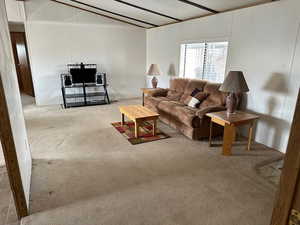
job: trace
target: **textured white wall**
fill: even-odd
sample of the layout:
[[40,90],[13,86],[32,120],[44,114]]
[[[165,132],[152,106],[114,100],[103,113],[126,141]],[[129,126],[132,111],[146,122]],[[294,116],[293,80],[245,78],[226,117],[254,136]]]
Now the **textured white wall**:
[[4,1],[0,1],[0,56],[0,70],[9,112],[10,118],[17,154],[23,185],[27,202],[29,204],[30,185],[31,179],[31,156],[27,136],[24,119],[21,102],[19,90],[15,68],[13,61],[13,59],[7,19],[6,10]]
[[[109,84],[109,93],[112,99],[130,98],[140,96],[140,92],[139,88],[145,86],[146,48],[146,31],[143,29],[127,25],[107,19],[48,1],[42,3],[35,1],[30,1],[25,5],[27,15],[26,30],[35,91],[37,104],[41,105],[62,103],[60,84],[60,74],[67,71],[67,63],[97,63],[100,72],[106,72]],[[58,17],[61,21],[56,21]]]
[[20,1],[12,0],[5,0],[7,13],[8,21],[13,22],[24,22],[25,20],[24,2]]
[[240,70],[244,71],[250,90],[247,100],[247,109],[257,113],[262,116],[258,124],[256,132],[256,141],[260,142],[283,152],[285,152],[288,140],[291,122],[296,101],[296,97],[300,83],[300,70],[299,66],[300,56],[300,43],[298,39],[299,33],[300,16],[299,12],[300,8],[300,2],[297,0],[287,0],[221,14],[159,28],[152,29],[147,32],[147,63],[148,67],[152,63],[158,63],[162,69],[164,75],[159,78],[159,86],[164,87],[168,86],[170,68],[174,67],[177,75],[179,70],[180,48],[180,43],[208,40],[220,40],[225,39],[229,40],[229,53],[227,65],[227,71],[234,70]]

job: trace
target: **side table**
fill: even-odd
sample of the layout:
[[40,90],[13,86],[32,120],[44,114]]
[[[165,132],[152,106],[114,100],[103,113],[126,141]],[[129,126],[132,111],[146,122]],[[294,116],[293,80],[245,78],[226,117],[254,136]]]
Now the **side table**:
[[147,95],[155,90],[159,90],[161,88],[141,88],[142,94],[142,106],[144,106],[144,103],[145,95]]
[[205,115],[211,118],[210,127],[209,146],[211,146],[212,141],[213,123],[219,124],[220,125],[224,127],[223,146],[223,155],[228,156],[232,155],[231,154],[231,149],[236,137],[236,127],[244,125],[250,125],[249,128],[249,132],[247,150],[250,151],[251,147],[253,131],[253,129],[255,122],[260,118],[257,115],[244,112],[240,111],[235,112],[235,113],[228,116],[226,111],[222,111],[220,112],[216,112],[208,113]]

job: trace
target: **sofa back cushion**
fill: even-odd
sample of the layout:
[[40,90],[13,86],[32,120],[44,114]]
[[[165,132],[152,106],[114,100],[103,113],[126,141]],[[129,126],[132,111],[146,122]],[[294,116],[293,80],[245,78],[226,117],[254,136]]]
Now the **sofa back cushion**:
[[187,94],[191,94],[196,88],[200,90],[202,93],[207,82],[203,80],[191,79],[189,79],[189,80],[185,88],[184,93]]
[[209,95],[209,93],[204,92],[200,92],[198,93],[193,97],[197,98],[200,102],[203,102]]
[[174,79],[170,80],[170,90],[177,91],[175,92],[181,93],[183,94],[188,83],[189,83],[189,79],[179,78]]
[[187,102],[187,100],[193,91],[197,88],[201,90],[203,92],[208,93],[208,97],[200,104],[200,108],[203,108],[211,106],[225,106],[226,102],[226,94],[218,90],[222,84],[212,83],[203,80],[195,79],[175,78],[177,79],[172,79],[170,82],[170,90],[167,97],[172,99],[173,100],[179,101],[183,104]]
[[202,92],[206,83],[207,83],[206,81],[194,79],[177,78],[170,81],[170,89],[176,91],[177,93],[181,93],[181,95],[180,102],[182,103],[186,102],[189,97],[193,91],[197,88],[198,89]]
[[204,87],[204,92],[208,93],[210,95],[201,103],[200,108],[200,109],[205,108],[211,106],[225,106],[226,102],[226,94],[218,90],[220,89],[221,84],[211,83],[207,83]]
[[169,90],[167,94],[167,98],[173,101],[178,101],[180,100],[182,96],[182,92],[178,92],[175,90]]

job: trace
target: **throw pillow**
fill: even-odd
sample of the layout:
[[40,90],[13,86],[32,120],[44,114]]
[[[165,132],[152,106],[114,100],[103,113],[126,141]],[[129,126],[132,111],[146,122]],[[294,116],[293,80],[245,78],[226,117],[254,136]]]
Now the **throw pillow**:
[[189,95],[190,96],[188,96],[183,99],[181,97],[182,101],[181,102],[186,105],[188,105],[191,100],[193,97]]
[[194,96],[189,95],[187,94],[183,94],[180,100],[180,102],[186,105],[188,105],[192,97],[196,98],[200,101],[196,107],[198,107],[202,102],[203,101],[209,96],[209,93],[201,92],[198,93]]
[[182,93],[174,91],[175,90],[169,90],[167,94],[167,98],[168,98],[174,101],[179,101],[180,97],[181,97]]
[[191,99],[189,103],[188,102],[188,106],[195,108],[196,108],[196,107],[200,102],[197,98],[191,97]]
[[201,103],[203,101],[208,97],[209,93],[204,92],[200,92],[193,96],[193,97],[197,98]]
[[[203,93],[199,88],[195,88],[192,92],[191,94],[185,93],[181,96],[180,101],[180,102],[185,104],[188,105],[188,103],[190,100],[190,96],[198,98],[201,102],[202,101],[207,97],[206,94]],[[196,97],[197,96],[199,97]]]
[[201,89],[196,88],[192,91],[191,96],[193,97],[197,94],[203,91],[199,90]]

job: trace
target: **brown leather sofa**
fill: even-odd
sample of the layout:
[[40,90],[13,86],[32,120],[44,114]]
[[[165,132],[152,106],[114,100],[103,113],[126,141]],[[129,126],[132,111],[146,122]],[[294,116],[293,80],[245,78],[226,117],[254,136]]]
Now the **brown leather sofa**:
[[[221,84],[216,84],[201,80],[186,79],[179,78],[170,80],[170,89],[159,89],[155,90],[145,97],[145,106],[150,109],[160,114],[160,119],[165,123],[176,129],[189,138],[195,140],[208,137],[209,135],[210,119],[204,115],[207,113],[226,110],[225,104],[226,100],[226,95],[218,90]],[[190,107],[185,104],[185,99],[197,88],[208,94],[208,97],[202,101],[198,108]],[[223,130],[219,127],[214,127],[214,135],[220,135]]]

